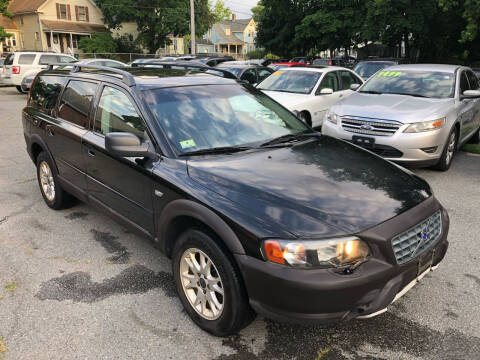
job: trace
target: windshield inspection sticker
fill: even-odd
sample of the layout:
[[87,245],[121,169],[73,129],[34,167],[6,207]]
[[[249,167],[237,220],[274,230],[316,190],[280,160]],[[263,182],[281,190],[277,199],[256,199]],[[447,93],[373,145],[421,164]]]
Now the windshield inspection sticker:
[[377,77],[397,77],[402,75],[402,72],[388,71],[383,71],[379,73],[378,73]]
[[186,149],[194,147],[196,147],[196,144],[193,139],[190,139],[182,141],[181,140],[180,144],[182,148],[182,149]]

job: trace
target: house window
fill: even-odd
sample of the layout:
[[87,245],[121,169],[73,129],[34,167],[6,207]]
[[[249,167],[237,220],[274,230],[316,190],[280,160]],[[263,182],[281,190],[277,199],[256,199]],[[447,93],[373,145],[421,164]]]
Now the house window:
[[20,16],[20,21],[21,25],[24,25],[24,20],[23,15],[21,18]]
[[67,12],[67,5],[65,4],[59,4],[59,18],[62,19],[67,20],[68,17]]
[[74,49],[78,49],[78,46],[79,36],[75,35],[72,35],[72,46]]
[[225,31],[226,35],[229,36],[231,35],[231,31],[230,28],[226,28]]
[[81,21],[87,21],[87,12],[86,7],[82,6],[78,6],[78,20]]

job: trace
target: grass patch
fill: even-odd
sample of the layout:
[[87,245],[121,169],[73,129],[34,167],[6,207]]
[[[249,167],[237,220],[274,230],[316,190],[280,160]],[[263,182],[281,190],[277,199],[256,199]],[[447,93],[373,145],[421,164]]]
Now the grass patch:
[[6,285],[5,284],[5,289],[10,292],[12,293],[16,291],[15,290],[18,288],[18,284],[17,282],[14,282],[10,283]]
[[462,151],[463,151],[476,154],[480,154],[480,144],[467,144],[462,147]]
[[0,337],[0,355],[4,354],[3,353],[7,352],[8,348],[7,348],[5,343],[2,337]]

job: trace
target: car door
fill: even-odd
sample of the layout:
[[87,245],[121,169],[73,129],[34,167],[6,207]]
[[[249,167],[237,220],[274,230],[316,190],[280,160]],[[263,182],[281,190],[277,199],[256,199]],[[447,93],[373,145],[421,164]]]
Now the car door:
[[52,115],[53,120],[45,125],[47,144],[55,160],[60,176],[70,184],[82,192],[86,191],[86,162],[82,152],[82,138],[88,132],[89,119],[92,108],[93,100],[98,87],[98,82],[71,79],[66,85],[57,108]]
[[[320,126],[323,122],[324,117],[327,110],[340,99],[340,85],[337,71],[326,71],[321,78],[318,86],[314,93],[315,97],[311,113],[312,117],[312,126]],[[322,89],[332,89],[334,94],[321,94]]]
[[[480,99],[472,99],[474,104],[472,120],[472,132],[477,131],[477,130],[480,126]],[[479,90],[480,86],[478,78],[474,72],[470,70],[467,70],[467,76],[471,90]]]
[[477,99],[471,99],[463,97],[463,92],[470,89],[470,85],[468,80],[467,71],[463,70],[460,74],[459,89],[459,94],[460,104],[459,115],[461,124],[460,143],[464,141],[475,129],[476,125],[474,121],[475,116]]
[[112,132],[129,132],[134,134],[144,141],[149,141],[145,124],[132,98],[123,88],[105,84],[99,95],[91,129],[83,138],[83,149],[87,162],[87,186],[89,198],[93,203],[121,217],[125,221],[133,225],[142,232],[150,236],[154,235],[153,208],[151,169],[145,159],[120,157],[107,153],[105,146],[105,136]]

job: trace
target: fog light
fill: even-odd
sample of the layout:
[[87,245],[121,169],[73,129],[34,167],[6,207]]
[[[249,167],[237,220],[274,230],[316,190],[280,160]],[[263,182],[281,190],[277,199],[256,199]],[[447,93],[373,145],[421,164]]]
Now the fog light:
[[435,153],[437,151],[438,147],[439,146],[434,146],[436,147],[432,147],[422,148],[421,150],[429,154]]

